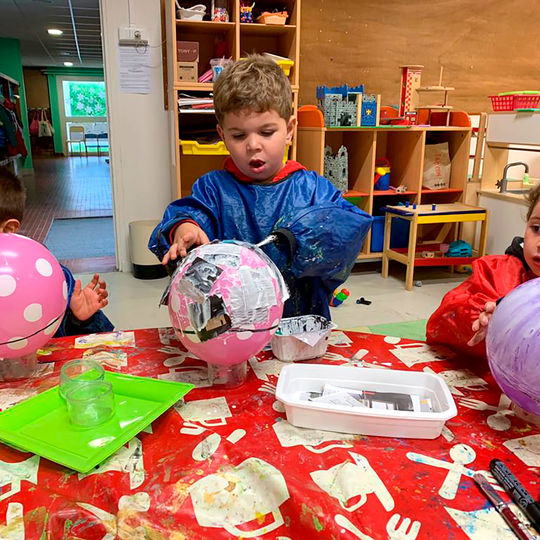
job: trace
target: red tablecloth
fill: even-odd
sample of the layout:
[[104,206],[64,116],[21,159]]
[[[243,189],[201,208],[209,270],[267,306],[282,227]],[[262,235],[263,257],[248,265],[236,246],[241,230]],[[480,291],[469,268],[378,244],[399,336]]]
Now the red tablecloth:
[[[502,458],[536,498],[539,494],[540,429],[513,415],[489,373],[473,374],[458,360],[451,360],[420,343],[367,334],[335,332],[324,362],[337,364],[350,363],[354,352],[369,368],[427,370],[442,374],[453,389],[459,413],[436,440],[399,439],[349,435],[296,428],[287,423],[281,404],[275,400],[275,384],[282,364],[265,351],[252,361],[246,385],[230,391],[198,386],[186,396],[186,404],[169,410],[93,473],[84,476],[33,455],[23,453],[0,444],[0,538],[13,540],[32,539],[165,539],[276,538],[284,540],[355,538],[428,539],[513,539],[510,531],[470,478],[474,470],[487,470],[491,458]],[[183,380],[202,385],[206,384],[204,364],[181,351],[170,329],[135,330],[135,347],[111,348],[100,357],[108,368],[132,374]],[[57,384],[61,363],[96,351],[73,348],[73,337],[53,340],[40,376],[25,382],[0,384],[0,407],[5,408],[22,399]]]

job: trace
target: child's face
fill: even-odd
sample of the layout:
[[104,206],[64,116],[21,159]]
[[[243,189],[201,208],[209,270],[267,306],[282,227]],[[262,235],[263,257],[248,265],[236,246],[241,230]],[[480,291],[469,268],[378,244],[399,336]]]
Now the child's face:
[[540,276],[540,202],[538,202],[534,208],[527,225],[524,237],[524,241],[523,250],[525,259],[530,269],[536,276]]
[[295,119],[291,117],[287,123],[274,109],[262,113],[248,111],[230,112],[225,114],[222,125],[218,126],[218,131],[231,155],[232,159],[241,172],[255,181],[262,183],[272,179],[283,166],[283,159],[286,145],[291,142],[295,123]]

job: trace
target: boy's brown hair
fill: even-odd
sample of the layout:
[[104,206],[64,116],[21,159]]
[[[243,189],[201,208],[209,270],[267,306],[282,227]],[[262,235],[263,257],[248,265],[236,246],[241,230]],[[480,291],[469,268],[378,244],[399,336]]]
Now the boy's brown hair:
[[527,215],[527,220],[528,222],[535,207],[540,199],[540,183],[537,183],[527,194],[527,199],[529,203],[529,207]]
[[219,124],[222,125],[226,113],[243,111],[264,112],[274,109],[287,123],[292,115],[292,93],[289,81],[281,68],[271,59],[263,56],[254,54],[249,56],[244,60],[240,60],[225,67],[214,84],[214,103],[215,113]]
[[17,219],[19,222],[22,221],[26,196],[25,188],[19,178],[8,169],[4,167],[0,167],[0,223],[10,219]]

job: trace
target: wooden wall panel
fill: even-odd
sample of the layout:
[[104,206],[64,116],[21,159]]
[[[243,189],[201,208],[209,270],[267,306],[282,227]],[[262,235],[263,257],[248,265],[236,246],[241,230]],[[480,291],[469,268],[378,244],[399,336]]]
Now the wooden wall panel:
[[[300,104],[316,103],[316,85],[321,84],[332,85],[344,83],[353,84],[364,83],[368,92],[382,94],[382,104],[397,104],[399,97],[399,66],[403,64],[424,64],[422,85],[438,84],[440,65],[444,66],[443,84],[457,88],[450,95],[449,105],[471,112],[491,111],[488,95],[510,90],[540,90],[540,1],[526,0],[302,0],[301,64],[300,77]],[[424,100],[434,101],[425,95]]]

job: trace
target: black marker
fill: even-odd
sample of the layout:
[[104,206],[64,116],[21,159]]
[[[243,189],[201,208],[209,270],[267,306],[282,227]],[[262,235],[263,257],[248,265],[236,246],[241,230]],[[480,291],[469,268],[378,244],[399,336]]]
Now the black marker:
[[540,533],[540,503],[535,502],[531,495],[527,491],[508,468],[504,462],[498,459],[493,459],[490,463],[490,469],[493,475],[502,486],[512,499],[521,509],[531,522],[536,530]]

